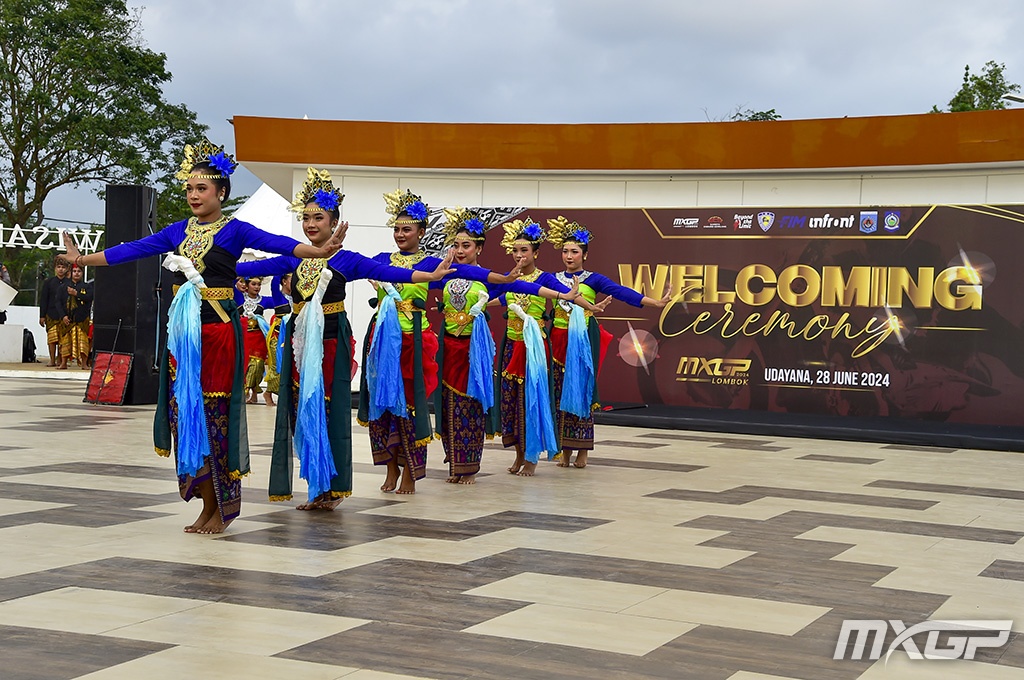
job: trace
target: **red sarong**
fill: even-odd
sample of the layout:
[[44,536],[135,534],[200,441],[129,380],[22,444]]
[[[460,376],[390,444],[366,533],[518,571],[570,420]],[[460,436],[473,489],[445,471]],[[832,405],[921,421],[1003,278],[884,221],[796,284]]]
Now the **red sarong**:
[[466,394],[469,374],[469,357],[471,336],[464,336],[458,337],[445,335],[443,339],[444,345],[442,376],[444,384],[461,394]]
[[[568,333],[567,329],[553,327],[551,333],[551,350],[553,358],[561,365],[565,365],[565,360],[567,345]],[[599,374],[609,347],[615,337],[598,324],[599,334],[599,352],[597,372]]]

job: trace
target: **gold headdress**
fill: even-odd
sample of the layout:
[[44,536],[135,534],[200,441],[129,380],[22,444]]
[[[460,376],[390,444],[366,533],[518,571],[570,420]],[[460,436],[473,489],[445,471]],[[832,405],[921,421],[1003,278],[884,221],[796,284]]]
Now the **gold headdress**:
[[307,177],[301,188],[297,193],[289,209],[297,214],[297,219],[301,220],[308,204],[312,202],[325,212],[330,212],[338,208],[345,196],[334,186],[328,170],[317,170],[312,167],[307,167]]
[[465,231],[473,241],[484,242],[486,235],[486,225],[476,212],[460,207],[453,209],[444,208],[445,220],[444,228],[445,238],[445,245],[451,245],[459,232]]
[[557,218],[548,220],[549,233],[548,240],[557,249],[561,249],[566,241],[578,243],[585,246],[591,241],[592,235],[590,231],[576,222],[569,222],[563,215]]
[[[413,194],[408,190],[395,189],[397,190],[383,194],[386,205],[386,212],[392,216],[387,222],[387,226],[393,226],[397,223],[425,223],[428,215],[428,210],[420,196]],[[398,218],[404,211],[409,218]]]
[[224,152],[224,147],[215,145],[207,139],[203,139],[198,145],[187,144],[184,148],[184,157],[180,165],[180,169],[176,174],[176,179],[186,183],[192,172],[193,167],[198,163],[207,162],[217,174],[204,174],[195,176],[204,179],[228,179],[238,165],[232,156]]
[[524,220],[514,220],[503,225],[504,236],[500,245],[505,248],[507,253],[512,253],[515,241],[524,240],[531,243],[538,244],[542,242],[546,239],[547,235],[541,226],[530,218]]

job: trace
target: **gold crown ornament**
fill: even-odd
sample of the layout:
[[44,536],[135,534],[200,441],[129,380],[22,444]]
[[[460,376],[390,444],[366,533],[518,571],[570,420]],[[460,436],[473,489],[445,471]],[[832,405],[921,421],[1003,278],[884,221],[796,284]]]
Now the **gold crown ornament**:
[[[184,148],[184,156],[180,166],[180,170],[175,174],[176,178],[184,183],[191,177],[203,179],[228,179],[237,167],[237,164],[232,156],[224,152],[224,147],[215,145],[207,139],[203,139],[200,143],[195,145],[187,144]],[[217,173],[191,175],[195,165],[204,162],[208,163]]]
[[563,216],[547,220],[549,229],[548,240],[557,249],[561,249],[566,242],[574,242],[584,245],[588,245],[593,236],[589,230],[576,222],[571,222]]
[[330,212],[338,208],[345,196],[334,186],[328,170],[317,170],[312,167],[307,167],[307,177],[291,204],[289,209],[297,214],[297,219],[301,220],[304,212],[316,212],[316,209],[306,209],[308,204],[315,203],[319,210]]
[[542,242],[546,239],[547,235],[541,225],[533,221],[531,217],[524,220],[516,220],[503,224],[503,238],[500,245],[505,248],[507,254],[511,254],[513,250],[515,242],[520,240],[524,240],[530,243],[538,244]]
[[443,211],[445,216],[444,232],[445,236],[445,245],[453,244],[458,233],[465,231],[471,240],[482,243],[486,237],[486,225],[476,212],[460,207],[452,209],[445,208]]
[[[386,205],[386,212],[391,215],[386,226],[394,226],[400,223],[425,223],[428,215],[428,208],[419,195],[412,194],[409,190],[396,189],[395,191],[383,194]],[[404,212],[408,217],[398,217]]]

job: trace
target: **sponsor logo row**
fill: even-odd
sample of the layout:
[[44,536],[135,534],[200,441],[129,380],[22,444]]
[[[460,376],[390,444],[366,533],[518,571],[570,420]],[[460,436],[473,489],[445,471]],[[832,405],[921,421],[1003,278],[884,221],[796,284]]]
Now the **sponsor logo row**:
[[707,218],[697,217],[678,217],[673,220],[673,228],[693,230],[718,230],[739,232],[750,231],[757,234],[757,229],[766,234],[775,227],[776,232],[815,230],[858,231],[865,234],[881,233],[898,234],[901,229],[901,211],[893,209],[886,210],[866,210],[844,214],[834,214],[827,213],[815,216],[795,214],[777,214],[772,211],[762,211],[749,213],[734,213],[730,224],[726,218],[716,215]]

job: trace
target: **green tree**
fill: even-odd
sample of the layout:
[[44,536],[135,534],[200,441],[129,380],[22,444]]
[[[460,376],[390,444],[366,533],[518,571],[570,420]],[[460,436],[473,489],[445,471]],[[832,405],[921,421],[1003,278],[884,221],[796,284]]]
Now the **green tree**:
[[[0,4],[0,225],[8,229],[43,223],[45,199],[58,187],[94,182],[117,183],[146,183],[173,175],[182,145],[204,135],[206,128],[186,106],[165,102],[161,87],[172,78],[165,66],[166,56],[149,50],[143,42],[140,13],[129,11],[124,0],[3,0]],[[14,262],[23,258],[4,248],[1,259]],[[20,285],[23,271],[10,266],[13,282]]]
[[931,112],[935,113],[944,111],[957,112],[984,110],[1001,110],[1007,107],[1006,101],[1002,98],[1006,95],[1020,92],[1020,84],[1006,82],[1005,73],[1005,64],[988,61],[984,66],[980,75],[972,74],[969,64],[965,66],[963,79],[961,87],[948,103],[948,109],[942,109],[934,105]]
[[763,111],[755,111],[749,108],[741,110],[737,109],[729,118],[730,121],[771,121],[778,120],[782,118],[781,114],[778,114],[774,108]]

